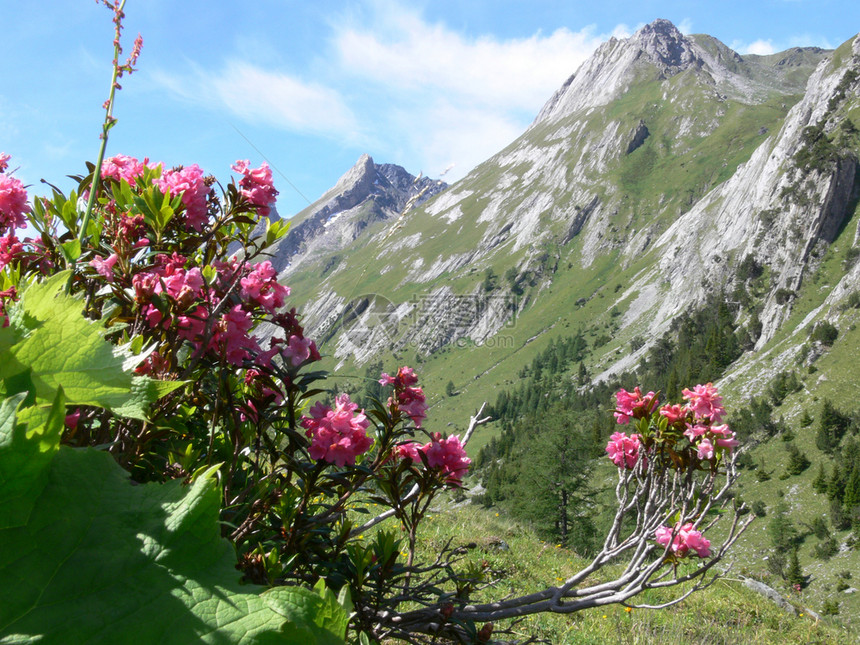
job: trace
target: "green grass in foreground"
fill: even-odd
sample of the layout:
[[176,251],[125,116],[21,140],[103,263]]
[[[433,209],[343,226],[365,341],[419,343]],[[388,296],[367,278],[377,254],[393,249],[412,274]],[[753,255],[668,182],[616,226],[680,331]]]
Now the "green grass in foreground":
[[[722,580],[673,607],[661,610],[629,610],[619,604],[568,615],[541,614],[528,617],[514,628],[521,640],[536,636],[556,645],[621,643],[628,644],[675,643],[694,644],[768,644],[781,645],[789,643],[827,644],[856,643],[858,638],[835,621],[828,619],[818,622],[806,615],[793,616],[747,588],[738,580],[731,578]],[[545,588],[549,584],[558,584],[586,563],[571,551],[542,541],[530,530],[492,511],[469,505],[435,511],[425,523],[419,542],[426,555],[433,553],[453,537],[453,545],[476,544],[465,557],[478,562],[486,560],[492,570],[502,572],[499,585],[472,599],[478,601],[528,593]],[[637,598],[638,602],[655,603],[668,600],[669,595],[650,592]],[[594,576],[594,581],[608,578],[611,572],[603,571]],[[499,550],[500,539],[510,546],[508,550]]]

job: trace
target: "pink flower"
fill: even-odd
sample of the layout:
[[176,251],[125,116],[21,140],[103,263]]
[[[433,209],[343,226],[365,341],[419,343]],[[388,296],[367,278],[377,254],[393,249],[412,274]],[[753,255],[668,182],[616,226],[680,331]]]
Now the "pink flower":
[[713,426],[709,429],[715,438],[715,444],[719,447],[724,448],[728,448],[729,452],[740,443],[735,438],[735,433],[729,429],[728,425],[721,425]]
[[725,412],[721,404],[722,398],[718,393],[718,389],[708,382],[706,385],[696,385],[693,390],[685,389],[682,392],[683,397],[689,401],[689,406],[696,416],[703,418],[707,418],[714,423],[720,423]]
[[207,199],[210,189],[205,183],[202,169],[196,163],[177,170],[165,170],[160,177],[154,183],[166,196],[173,197],[182,193],[182,204],[186,207],[185,214],[185,222],[196,231],[201,231],[208,218],[208,210]]
[[311,347],[314,343],[311,339],[300,337],[296,335],[292,335],[282,353],[285,358],[289,358],[293,366],[297,367],[309,359],[311,355]]
[[697,449],[697,457],[701,460],[711,460],[714,456],[714,447],[710,439],[704,436],[699,442],[696,447]]
[[113,268],[119,258],[115,252],[106,259],[96,256],[89,262],[90,266],[94,267],[97,273],[104,277],[107,282],[113,282],[114,279]]
[[459,486],[471,463],[457,435],[442,439],[440,433],[433,433],[431,442],[423,447],[430,468],[438,468],[446,478],[447,483]]
[[606,447],[606,451],[610,459],[617,467],[631,469],[635,466],[639,457],[640,441],[639,435],[628,436],[620,431],[612,434]]
[[413,369],[403,365],[398,371],[396,376],[392,377],[386,373],[382,373],[379,382],[382,386],[393,385],[395,389],[394,397],[389,398],[389,405],[393,413],[396,409],[406,414],[419,429],[426,416],[427,403],[422,388],[418,387],[410,387],[418,383],[418,378]]
[[669,424],[672,425],[682,422],[686,417],[688,410],[686,407],[679,404],[670,405],[666,404],[660,408],[659,413],[667,418]]
[[80,417],[81,413],[80,409],[76,409],[75,412],[69,414],[65,416],[64,421],[65,427],[71,430],[75,430],[79,422]]
[[658,528],[655,534],[656,543],[665,548],[671,544],[670,551],[678,557],[684,557],[691,551],[695,551],[700,558],[710,557],[710,541],[704,538],[701,532],[694,529],[692,523],[686,523],[682,526],[676,524],[674,529],[667,526]]
[[101,171],[101,175],[103,179],[111,179],[117,182],[124,180],[128,183],[133,186],[137,177],[143,176],[145,168],[144,163],[140,162],[136,158],[124,155],[116,155],[103,161]]
[[278,192],[273,185],[272,171],[264,161],[258,169],[250,169],[248,160],[237,160],[231,169],[243,175],[239,183],[242,195],[249,203],[258,207],[257,211],[262,218],[269,215],[271,205],[275,202]]
[[637,385],[632,393],[621,388],[616,394],[617,406],[615,415],[618,424],[627,424],[632,416],[638,419],[650,415],[651,411],[658,403],[655,398],[655,392],[650,392],[643,396]]
[[15,260],[20,258],[24,250],[23,244],[10,231],[6,236],[0,237],[0,270]]
[[247,335],[253,325],[253,320],[250,314],[242,309],[241,305],[236,305],[221,318],[213,336],[212,344],[223,348],[225,358],[229,363],[239,366],[243,365],[244,361],[250,357],[250,352],[259,352],[260,348],[255,337]]
[[0,235],[10,229],[26,227],[26,221],[24,215],[30,211],[28,204],[28,195],[22,183],[17,179],[9,175],[0,173]]
[[11,157],[7,153],[0,152],[0,173],[5,172],[8,167],[8,162]]
[[318,402],[310,409],[311,417],[303,416],[301,422],[302,427],[306,428],[306,434],[311,440],[309,455],[316,460],[322,460],[342,467],[347,464],[354,465],[357,457],[370,449],[373,441],[366,433],[369,422],[363,410],[357,413],[358,405],[350,401],[348,394],[341,394],[336,397],[336,405],[333,409]]
[[249,274],[240,280],[242,298],[260,306],[266,311],[273,314],[284,305],[285,298],[290,295],[290,288],[277,283],[277,273],[269,260],[254,265]]
[[415,463],[422,463],[419,454],[422,451],[423,447],[420,443],[413,441],[398,445],[394,449],[394,454],[396,458],[405,459],[409,459]]

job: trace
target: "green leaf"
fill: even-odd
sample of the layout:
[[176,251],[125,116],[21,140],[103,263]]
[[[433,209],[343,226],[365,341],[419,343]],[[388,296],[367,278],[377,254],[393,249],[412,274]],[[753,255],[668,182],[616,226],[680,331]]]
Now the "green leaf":
[[68,262],[73,263],[81,256],[81,245],[79,239],[73,239],[68,241],[61,243],[60,247],[63,255]]
[[283,643],[289,645],[342,644],[347,617],[328,589],[322,596],[304,588],[280,587],[259,592],[257,588],[240,585],[232,546],[220,537],[218,522],[219,494],[211,479],[216,468],[211,468],[188,487],[178,481],[133,486],[127,475],[106,452],[59,447],[58,416],[64,406],[62,394],[58,392],[51,408],[28,408],[13,415],[22,395],[5,400],[0,407],[0,505],[5,520],[0,537],[0,643],[91,644]]
[[18,303],[11,307],[10,324],[17,336],[17,342],[0,355],[0,380],[5,381],[2,390],[7,395],[21,391],[23,387],[31,387],[37,403],[51,402],[58,388],[62,387],[69,404],[94,405],[110,409],[123,416],[143,419],[150,404],[171,391],[182,386],[182,382],[157,381],[130,373],[130,367],[141,361],[127,348],[115,347],[103,339],[104,328],[102,323],[85,319],[82,314],[83,302],[65,294],[64,289],[68,274],[63,271],[43,283],[32,284],[24,290]]

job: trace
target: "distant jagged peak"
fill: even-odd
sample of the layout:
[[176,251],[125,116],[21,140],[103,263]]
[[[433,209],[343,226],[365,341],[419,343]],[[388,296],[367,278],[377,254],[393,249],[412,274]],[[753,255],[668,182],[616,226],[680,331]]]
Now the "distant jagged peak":
[[688,68],[701,65],[701,60],[696,53],[692,44],[669,20],[660,18],[640,28],[629,40],[630,44],[636,45],[659,67],[668,75],[673,75]]

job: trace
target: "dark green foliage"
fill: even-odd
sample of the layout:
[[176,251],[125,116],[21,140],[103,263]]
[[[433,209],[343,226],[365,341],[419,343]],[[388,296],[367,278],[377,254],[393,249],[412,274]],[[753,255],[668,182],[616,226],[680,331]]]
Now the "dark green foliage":
[[785,431],[785,425],[781,419],[775,421],[771,416],[773,408],[765,398],[753,397],[733,415],[728,420],[729,426],[736,432],[738,439],[742,441],[756,434],[762,433],[767,436],[775,436],[781,432]]
[[779,502],[773,510],[773,515],[768,525],[768,531],[773,549],[778,553],[786,554],[796,546],[799,540],[798,532],[792,521],[788,518],[789,510],[787,506],[784,502]]
[[808,410],[804,409],[803,413],[800,420],[800,427],[805,428],[811,426],[813,422],[813,418],[809,414]]
[[455,385],[454,385],[453,381],[449,380],[446,386],[446,396],[450,397],[455,395],[456,393]]
[[788,461],[786,465],[786,473],[792,476],[798,475],[805,471],[810,465],[811,463],[804,453],[800,451],[794,443],[789,443],[785,445],[788,452]]
[[751,254],[748,254],[738,266],[736,273],[737,278],[742,282],[755,279],[763,274],[764,268]]
[[596,533],[593,520],[593,492],[589,483],[596,448],[595,441],[602,433],[601,415],[573,412],[557,405],[539,418],[527,418],[504,432],[501,440],[493,445],[497,461],[484,470],[485,502],[499,504],[519,520],[530,522],[545,537],[583,553],[591,551]]
[[756,500],[752,505],[752,511],[756,517],[765,517],[767,514],[767,505],[761,500]]
[[742,336],[734,322],[735,314],[726,301],[725,293],[713,295],[701,310],[688,312],[674,320],[669,331],[656,342],[640,365],[638,374],[640,382],[649,384],[649,389],[660,390],[666,399],[681,399],[681,390],[692,385],[717,380],[728,366],[742,354]]
[[822,405],[822,410],[819,416],[819,428],[816,437],[816,446],[824,452],[831,453],[837,447],[848,427],[850,419],[836,408],[829,399],[825,399]]
[[816,476],[812,483],[812,487],[815,492],[821,494],[825,494],[827,491],[827,478],[823,460],[819,464],[819,468]]
[[846,250],[843,262],[843,268],[845,272],[849,271],[853,267],[857,260],[860,255],[860,247],[851,246]]
[[825,616],[832,615],[839,615],[839,604],[838,600],[830,599],[826,599],[823,603],[820,613]]
[[838,329],[826,320],[825,321],[821,321],[814,326],[810,334],[810,340],[820,342],[828,347],[833,345],[838,336]]
[[832,535],[823,538],[819,543],[813,547],[813,555],[817,558],[825,561],[831,558],[839,552],[839,545]]
[[493,269],[490,267],[485,270],[483,284],[483,288],[485,292],[490,292],[497,288],[498,284],[498,278]]
[[775,293],[775,297],[777,304],[782,305],[786,304],[795,296],[795,292],[793,290],[785,288],[779,288]]
[[839,151],[824,131],[824,118],[816,124],[804,128],[801,137],[801,145],[794,157],[795,166],[804,173],[824,170],[839,159]]
[[785,573],[785,578],[788,583],[794,586],[801,588],[806,587],[806,577],[803,572],[799,562],[798,553],[798,549],[796,546],[791,552],[791,554],[788,560],[788,566]]
[[770,384],[767,391],[769,397],[771,402],[774,406],[779,406],[788,395],[801,389],[802,385],[794,372],[780,371]]

